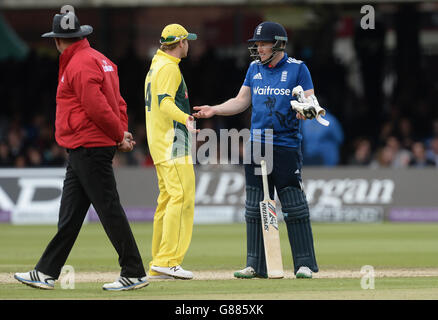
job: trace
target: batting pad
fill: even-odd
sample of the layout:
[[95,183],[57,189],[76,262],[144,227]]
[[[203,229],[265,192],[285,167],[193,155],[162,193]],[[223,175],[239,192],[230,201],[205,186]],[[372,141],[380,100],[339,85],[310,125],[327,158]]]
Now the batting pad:
[[263,200],[263,190],[255,187],[246,187],[246,194],[245,215],[247,235],[247,266],[253,267],[257,274],[263,277],[267,277],[267,271],[265,255],[260,211],[259,202]]
[[294,273],[296,273],[301,266],[307,266],[314,272],[318,272],[318,267],[316,261],[314,249],[313,236],[310,221],[309,209],[305,195],[300,189],[293,187],[287,187],[280,190],[278,193],[279,198],[281,202],[284,218],[287,228],[289,241],[291,246],[292,254],[294,265]]

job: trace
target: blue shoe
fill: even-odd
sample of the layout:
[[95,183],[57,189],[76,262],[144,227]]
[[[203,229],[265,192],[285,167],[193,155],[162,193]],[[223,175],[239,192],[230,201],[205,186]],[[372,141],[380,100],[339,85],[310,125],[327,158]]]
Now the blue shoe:
[[54,289],[54,283],[56,279],[55,279],[36,270],[32,270],[32,271],[24,273],[16,273],[14,274],[14,278],[22,283],[35,288],[46,289],[50,290]]
[[108,283],[103,285],[103,290],[114,291],[123,291],[139,289],[147,286],[149,283],[146,276],[145,277],[139,278],[135,278],[119,277],[116,281],[112,283]]

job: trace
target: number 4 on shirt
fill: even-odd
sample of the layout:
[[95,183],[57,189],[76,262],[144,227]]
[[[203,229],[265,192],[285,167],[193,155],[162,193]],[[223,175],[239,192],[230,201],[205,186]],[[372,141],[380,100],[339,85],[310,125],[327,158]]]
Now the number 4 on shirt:
[[146,92],[145,103],[145,107],[146,107],[148,112],[151,111],[151,84],[149,81],[147,84]]

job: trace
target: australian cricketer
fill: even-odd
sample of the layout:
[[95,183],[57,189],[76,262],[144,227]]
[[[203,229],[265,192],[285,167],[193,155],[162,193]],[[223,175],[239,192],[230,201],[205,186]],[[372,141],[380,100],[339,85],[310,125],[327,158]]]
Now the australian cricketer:
[[145,83],[145,106],[147,139],[158,177],[159,194],[154,218],[152,246],[152,258],[149,275],[150,278],[176,278],[189,279],[193,278],[192,272],[184,270],[181,265],[191,242],[194,214],[195,192],[195,176],[190,151],[190,137],[189,132],[194,131],[194,118],[190,114],[190,108],[187,87],[178,65],[182,58],[186,58],[189,47],[189,41],[197,38],[196,34],[190,33],[182,26],[177,24],[172,24],[165,27],[162,32],[160,41],[161,45],[153,58]]

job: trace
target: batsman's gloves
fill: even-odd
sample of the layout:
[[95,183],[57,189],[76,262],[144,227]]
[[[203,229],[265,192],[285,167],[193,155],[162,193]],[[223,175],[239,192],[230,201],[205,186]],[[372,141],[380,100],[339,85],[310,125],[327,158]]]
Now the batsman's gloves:
[[307,119],[313,119],[316,117],[317,113],[315,107],[306,103],[300,103],[296,101],[291,101],[292,109],[299,113]]
[[326,113],[325,109],[319,106],[317,98],[313,95],[306,98],[304,92],[303,88],[300,86],[296,86],[292,91],[292,95],[297,97],[298,102],[294,100],[290,101],[293,110],[299,113],[307,119],[312,119],[316,118],[319,123],[325,126],[329,125],[328,121],[322,118]]

